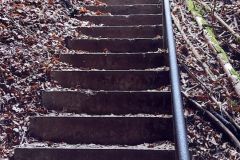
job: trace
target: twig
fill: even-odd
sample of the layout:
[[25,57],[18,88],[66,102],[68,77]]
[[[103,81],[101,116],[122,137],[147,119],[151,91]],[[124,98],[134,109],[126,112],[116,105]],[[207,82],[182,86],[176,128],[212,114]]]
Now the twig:
[[179,9],[181,16],[183,22],[185,22],[185,18],[181,7],[179,7]]
[[26,132],[24,130],[21,138],[20,146],[21,145],[23,144],[25,139],[26,139]]
[[199,83],[201,87],[205,90],[207,90],[209,95],[212,94],[212,91],[199,79],[191,72],[187,65],[183,63],[180,61],[180,63],[184,70],[188,73],[190,77]]
[[[224,112],[224,114],[227,118],[236,127],[238,134],[240,134],[240,127],[235,121],[227,112]],[[240,136],[240,135],[239,136]]]
[[208,24],[199,11],[195,9],[194,2],[191,0],[186,0],[188,8],[195,19],[200,29],[203,29],[203,34],[207,40],[208,43],[210,48],[212,49],[220,63],[223,68],[224,71],[228,76],[231,81],[234,88],[238,96],[240,97],[240,75],[233,67],[229,61],[227,54],[220,45],[211,27],[204,26]]
[[239,29],[237,20],[235,16],[234,17],[234,23],[236,28]]
[[225,118],[224,116],[213,110],[209,111],[222,122],[237,138],[239,137],[238,132],[235,126],[230,122],[226,119]]
[[74,8],[74,7],[69,0],[60,0],[60,1],[63,6],[64,7],[68,9],[70,17],[74,17],[77,13],[78,15],[78,10]]
[[205,109],[198,103],[192,99],[190,97],[187,93],[183,92],[182,92],[185,97],[186,97],[188,101],[191,105],[189,106],[193,106],[197,109],[204,115],[206,114],[208,117],[209,118],[226,134],[237,148],[239,151],[240,149],[240,143],[238,139],[236,137],[224,124],[209,111]]
[[188,68],[186,65],[180,62],[184,70],[188,72],[188,73],[191,77],[191,78],[195,80],[199,83],[200,87],[207,91],[207,93],[213,102],[217,105],[220,110],[220,112],[227,116],[227,117],[231,123],[237,130],[238,135],[237,135],[239,138],[240,134],[239,136],[240,131],[240,127],[239,126],[227,112],[227,111],[223,109],[222,104],[222,103],[217,100],[213,95],[211,89],[210,89],[199,79],[195,76],[194,75]]
[[193,87],[186,89],[186,92],[190,92],[189,91],[194,89],[195,88],[199,86],[199,84],[194,85]]
[[[213,13],[212,15],[227,29],[234,37],[235,35],[235,38],[238,39],[236,40],[240,42],[240,35],[236,32],[227,24],[225,22],[217,13]],[[206,10],[210,11],[211,10],[209,6],[205,3],[199,0],[196,1],[201,4]]]
[[208,65],[204,62],[202,62],[202,59],[199,53],[195,48],[191,42],[188,38],[187,36],[181,27],[180,23],[177,17],[175,17],[172,13],[172,17],[174,22],[178,29],[181,33],[182,36],[186,42],[189,46],[192,51],[192,52],[196,58],[196,59],[200,65],[204,68],[205,71],[214,82],[215,78]]
[[240,49],[236,48],[231,44],[228,45],[236,54],[240,55]]
[[216,8],[216,0],[213,0],[213,7],[210,9],[211,13],[211,18],[212,16],[211,22],[211,26],[213,30],[214,34],[215,33],[215,29],[214,25],[215,21],[216,21],[214,16]]

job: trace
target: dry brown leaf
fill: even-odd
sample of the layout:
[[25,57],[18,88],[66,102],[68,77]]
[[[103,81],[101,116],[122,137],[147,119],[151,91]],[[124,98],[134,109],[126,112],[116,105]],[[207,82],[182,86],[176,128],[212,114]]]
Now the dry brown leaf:
[[85,7],[81,7],[79,11],[81,13],[79,14],[84,14],[88,12],[88,11]]

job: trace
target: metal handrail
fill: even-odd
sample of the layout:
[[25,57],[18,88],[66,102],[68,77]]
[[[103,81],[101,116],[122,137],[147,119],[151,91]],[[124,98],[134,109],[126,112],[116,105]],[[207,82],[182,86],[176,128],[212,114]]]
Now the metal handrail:
[[190,156],[189,152],[187,139],[187,135],[184,116],[182,99],[181,95],[180,82],[178,66],[177,64],[176,49],[174,38],[172,22],[170,6],[169,0],[164,0],[164,8],[165,28],[168,50],[169,57],[170,71],[171,80],[172,96],[173,109],[174,127],[175,135],[176,155],[178,160],[190,160]]

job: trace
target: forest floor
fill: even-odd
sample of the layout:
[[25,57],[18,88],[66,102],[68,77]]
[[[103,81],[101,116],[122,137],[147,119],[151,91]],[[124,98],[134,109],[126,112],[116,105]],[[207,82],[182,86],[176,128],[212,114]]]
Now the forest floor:
[[[0,0],[0,108],[0,158],[6,158],[11,156],[14,147],[20,144],[24,144],[30,141],[27,135],[29,117],[35,115],[49,113],[41,104],[41,91],[45,89],[52,89],[60,87],[55,82],[51,82],[49,77],[50,69],[72,67],[58,61],[58,54],[73,52],[64,47],[64,37],[71,36],[77,37],[81,36],[75,29],[80,26],[90,26],[95,25],[88,22],[80,21],[70,17],[68,11],[60,2],[60,0],[29,0],[9,2],[4,3]],[[209,76],[205,71],[199,59],[195,57],[191,49],[175,25],[175,30],[177,53],[181,72],[182,92],[187,93],[185,113],[187,117],[187,125],[189,145],[192,150],[192,153],[202,159],[221,159],[230,160],[240,159],[240,155],[234,145],[224,133],[205,115],[200,114],[200,111],[187,102],[189,97],[199,104],[202,108],[218,114],[223,117],[221,111],[226,111],[239,126],[240,122],[240,100],[236,93],[232,84],[223,69],[220,63],[203,34],[203,30],[198,26],[194,18],[187,8],[185,3],[182,3],[173,1],[172,6],[173,14],[178,20],[187,37],[201,56],[201,60],[206,63],[210,70],[213,77]],[[204,17],[214,29],[216,35],[222,48],[227,52],[230,62],[237,71],[240,71],[240,46],[238,42],[231,33],[224,28],[209,12],[203,12]],[[221,0],[216,2],[214,10],[228,24],[238,33],[240,33],[240,2],[236,0]],[[83,14],[100,14],[98,13],[91,13],[84,9],[83,5],[89,3],[98,5],[102,3],[96,0],[83,0],[83,2],[72,1],[73,5]]]
[[[239,98],[236,93],[231,82],[222,68],[220,63],[206,39],[203,29],[199,27],[193,16],[189,11],[185,3],[179,3],[175,2],[173,5],[173,14],[177,19],[188,39],[193,45],[191,47],[187,44],[179,30],[175,27],[175,33],[176,37],[178,58],[181,68],[182,90],[186,92],[206,110],[217,111],[221,115],[221,110],[227,111],[239,125],[240,123],[240,116],[239,111],[240,107]],[[187,108],[186,109],[188,116],[187,120],[189,141],[190,146],[204,159],[240,159],[240,154],[233,145],[229,143],[229,139],[219,130],[211,120],[207,119],[206,115],[200,115],[198,110],[194,110]],[[202,11],[203,16],[215,31],[215,34],[222,48],[227,52],[230,62],[237,71],[240,71],[239,65],[240,63],[239,59],[240,47],[239,43],[229,31],[228,31],[213,17],[211,12]],[[239,1],[229,1],[228,3],[224,1],[217,1],[215,8],[215,12],[239,34],[240,20],[240,5]],[[203,62],[208,66],[210,71],[213,76],[208,75],[203,66]],[[200,57],[195,56],[192,51],[192,48],[196,49]],[[208,2],[212,9],[214,4]],[[199,3],[194,3],[200,7]]]

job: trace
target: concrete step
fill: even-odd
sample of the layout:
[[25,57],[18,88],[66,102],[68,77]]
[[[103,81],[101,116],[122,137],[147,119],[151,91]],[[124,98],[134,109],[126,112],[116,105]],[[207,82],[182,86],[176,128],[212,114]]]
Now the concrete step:
[[70,49],[86,51],[91,52],[103,52],[120,53],[129,52],[127,53],[144,52],[154,52],[158,51],[159,48],[163,48],[163,40],[162,38],[150,39],[146,38],[142,39],[67,39],[66,42],[66,47]]
[[160,116],[162,115],[154,116],[141,115],[133,116],[116,116],[112,115],[108,116],[83,116],[73,115],[67,116],[61,115],[53,116],[41,116],[31,117],[30,122],[29,132],[30,136],[36,138],[40,140],[56,142],[63,142],[71,144],[87,144],[118,145],[135,145],[145,143],[150,143],[167,140],[173,141],[173,136],[172,117],[168,116]]
[[102,38],[154,38],[158,36],[163,36],[162,29],[163,31],[163,26],[161,25],[151,25],[147,26],[106,26],[88,27],[82,27],[78,28],[78,31],[83,34],[91,37]]
[[62,87],[67,88],[71,88],[73,87],[82,89],[101,90],[122,90],[120,91],[129,90],[139,90],[158,89],[163,86],[169,85],[170,83],[169,75],[169,71],[157,71],[135,70],[80,70],[73,70],[75,71],[67,70],[62,70],[60,71],[56,70],[51,72],[52,81],[53,80],[57,81]]
[[92,16],[84,15],[80,15],[76,18],[82,21],[88,21],[98,25],[102,24],[106,26],[123,26],[142,25],[158,25],[162,24],[162,14],[143,14],[141,15],[113,15],[115,16],[109,15],[90,15]]
[[42,105],[48,109],[51,110],[68,112],[92,114],[96,114],[100,115],[107,114],[137,114],[141,113],[150,114],[171,114],[172,109],[171,104],[171,92],[151,91],[130,91],[132,92],[126,91],[68,91],[59,90],[55,91],[42,91]]
[[44,148],[31,148],[24,147],[20,148],[15,148],[14,160],[114,160],[168,160],[175,160],[175,150],[162,148],[163,149],[131,149],[103,148],[96,149],[82,148],[81,149],[75,148],[52,148],[48,147]]
[[86,8],[87,9],[91,11],[97,12],[99,11],[104,14],[105,13],[110,13],[112,15],[122,15],[139,14],[161,14],[162,12],[162,5],[152,4],[138,4],[136,5],[120,5],[96,6],[85,6]]
[[122,1],[118,0],[101,0],[101,2],[106,3],[108,5],[126,5],[141,4],[161,4],[164,2],[161,0],[162,1],[156,0],[120,0]]
[[167,66],[167,54],[163,53],[121,53],[117,54],[113,53],[88,53],[84,54],[60,54],[60,61],[68,63],[76,67],[83,69],[98,69],[117,70],[140,69],[146,69]]

